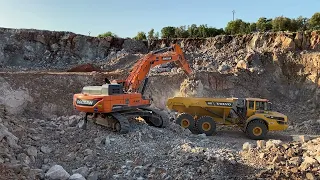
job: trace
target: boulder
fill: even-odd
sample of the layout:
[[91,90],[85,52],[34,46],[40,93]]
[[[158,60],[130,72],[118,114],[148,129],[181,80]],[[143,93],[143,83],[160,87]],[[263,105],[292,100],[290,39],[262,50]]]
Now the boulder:
[[80,174],[84,177],[87,177],[89,173],[89,171],[88,167],[84,167],[86,166],[82,167],[81,167],[77,169],[71,171],[75,174]]
[[320,31],[314,31],[311,33],[311,37],[310,42],[311,49],[316,50],[320,50]]
[[247,142],[245,144],[244,142],[242,149],[244,150],[242,151],[247,151],[253,148],[253,145],[248,142]]
[[46,154],[51,153],[52,149],[50,147],[46,146],[41,146],[40,150],[42,150],[40,151]]
[[302,136],[295,136],[291,137],[293,138],[293,141],[302,142],[306,142],[310,140],[310,137],[305,135],[300,135]]
[[53,166],[49,169],[45,175],[45,177],[51,180],[67,180],[70,176],[70,174],[66,171],[65,171],[63,167],[59,165],[55,165]]
[[241,69],[247,69],[248,67],[247,63],[245,62],[247,61],[241,60],[237,63],[236,68]]
[[310,173],[306,173],[306,178],[309,180],[316,180],[317,179],[314,174],[309,172]]
[[68,180],[86,180],[81,174],[77,173],[75,174],[74,174],[71,176],[70,176]]
[[29,146],[31,147],[28,147],[27,152],[29,156],[33,156],[36,157],[37,155],[37,148],[33,146]]
[[19,149],[20,148],[22,147],[17,144],[17,143],[19,139],[19,138],[14,135],[10,132],[9,131],[7,127],[2,124],[0,124],[0,141],[4,138],[5,138],[10,147]]
[[264,149],[266,146],[266,142],[263,140],[258,140],[257,143],[257,148]]
[[276,48],[281,48],[283,50],[287,50],[287,51],[291,50],[295,50],[295,45],[294,40],[290,38],[283,34],[282,35],[278,35],[275,40],[273,47]]

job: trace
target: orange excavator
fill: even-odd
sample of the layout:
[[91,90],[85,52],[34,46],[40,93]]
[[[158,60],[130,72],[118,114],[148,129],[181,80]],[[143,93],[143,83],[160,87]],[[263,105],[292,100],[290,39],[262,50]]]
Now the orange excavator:
[[113,80],[111,83],[107,78],[106,83],[101,86],[87,86],[83,87],[82,92],[74,95],[73,98],[73,104],[76,110],[85,113],[84,122],[85,122],[84,129],[86,128],[88,117],[95,123],[108,127],[117,132],[124,133],[129,132],[130,128],[128,118],[142,117],[149,125],[157,127],[164,127],[168,124],[169,120],[166,114],[156,109],[149,107],[151,105],[152,97],[147,98],[143,95],[145,91],[148,80],[148,76],[150,69],[158,65],[173,62],[178,66],[181,67],[188,77],[192,80],[193,76],[192,70],[184,56],[183,52],[179,45],[173,44],[172,46],[153,51],[137,61],[129,75],[125,80]]

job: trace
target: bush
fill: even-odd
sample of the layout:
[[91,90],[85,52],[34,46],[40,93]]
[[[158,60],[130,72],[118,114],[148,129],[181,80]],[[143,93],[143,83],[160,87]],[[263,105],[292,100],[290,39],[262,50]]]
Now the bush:
[[117,35],[109,31],[102,34],[99,34],[97,37],[101,38],[106,37],[117,37]]

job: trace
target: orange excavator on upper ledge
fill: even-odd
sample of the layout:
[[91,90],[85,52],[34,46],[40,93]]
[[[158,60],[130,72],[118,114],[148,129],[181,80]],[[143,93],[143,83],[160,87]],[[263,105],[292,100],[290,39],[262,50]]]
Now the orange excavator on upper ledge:
[[122,133],[128,133],[130,128],[128,118],[142,117],[149,125],[157,127],[165,127],[169,120],[167,116],[157,109],[150,108],[152,98],[147,98],[143,96],[148,80],[148,76],[150,69],[158,65],[173,62],[178,66],[181,67],[189,78],[193,78],[193,73],[187,61],[184,56],[183,52],[179,45],[173,44],[172,46],[163,48],[156,51],[151,52],[139,60],[136,63],[126,80],[115,80],[111,82],[106,78],[106,83],[101,86],[89,86],[83,87],[82,92],[74,95],[73,100],[73,104],[78,111],[85,112],[85,116],[84,120],[86,124],[89,117],[94,122],[98,124],[112,128],[115,131]]

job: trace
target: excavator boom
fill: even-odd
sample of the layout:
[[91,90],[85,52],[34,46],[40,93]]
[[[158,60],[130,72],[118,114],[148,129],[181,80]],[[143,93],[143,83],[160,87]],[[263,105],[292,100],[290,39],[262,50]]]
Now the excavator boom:
[[148,54],[144,57],[142,58],[136,63],[127,79],[125,81],[124,87],[126,91],[135,92],[139,89],[140,86],[142,81],[146,78],[151,68],[163,64],[174,62],[177,66],[182,68],[186,75],[190,76],[192,73],[192,71],[187,61],[184,56],[183,52],[179,45],[175,44],[174,45],[157,50]]

